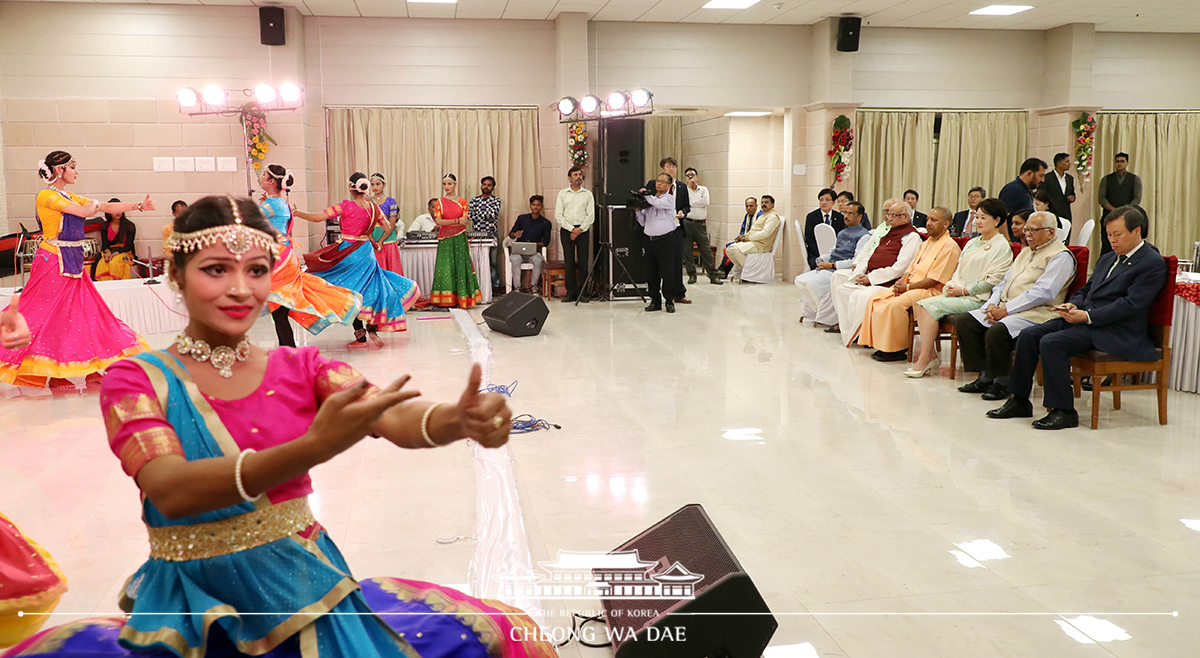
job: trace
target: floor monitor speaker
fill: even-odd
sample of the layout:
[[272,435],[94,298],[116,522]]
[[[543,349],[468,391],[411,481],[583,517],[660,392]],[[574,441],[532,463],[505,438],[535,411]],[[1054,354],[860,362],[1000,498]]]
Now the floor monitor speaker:
[[859,49],[859,43],[861,24],[861,17],[844,16],[839,18],[838,23],[838,30],[836,44],[836,50],[839,52],[857,52]]
[[285,32],[284,11],[283,7],[269,6],[259,6],[260,28],[260,40],[262,45],[275,46],[285,45],[286,41]]
[[[701,506],[693,504],[683,507],[610,553],[623,553],[626,561],[638,560],[645,573],[635,574],[638,583],[623,584],[629,576],[593,572],[593,582],[610,585],[611,591],[601,599],[616,658],[703,658],[714,656],[733,658],[760,658],[779,625],[756,588]],[[621,599],[621,593],[632,595]]]
[[539,334],[549,314],[549,310],[542,298],[535,295],[514,291],[496,300],[483,311],[482,315],[490,329],[515,337],[525,337]]
[[644,161],[645,157],[644,140],[645,127],[643,119],[603,120],[605,154],[604,161],[604,177],[607,202],[613,205],[625,205],[629,196],[629,191],[641,189],[645,182]]

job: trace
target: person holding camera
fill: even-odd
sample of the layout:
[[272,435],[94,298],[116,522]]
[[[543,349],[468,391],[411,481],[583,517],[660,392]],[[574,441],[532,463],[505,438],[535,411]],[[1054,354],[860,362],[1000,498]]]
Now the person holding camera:
[[675,230],[677,223],[673,179],[665,172],[660,174],[655,181],[655,194],[651,194],[644,188],[639,190],[649,207],[637,210],[636,217],[639,224],[643,227],[646,239],[644,244],[649,275],[648,285],[651,302],[644,310],[650,312],[662,310],[664,296],[667,313],[675,313],[676,289],[676,273],[672,269],[675,264],[675,252],[677,244]]
[[[660,173],[665,173],[669,176],[676,205],[675,210],[676,226],[675,230],[676,236],[672,275],[675,281],[674,294],[674,301],[678,303],[691,304],[691,300],[686,297],[686,286],[683,279],[683,249],[686,236],[683,220],[691,211],[690,200],[687,185],[676,178],[677,170],[677,164],[673,157],[668,156],[660,160]],[[652,180],[647,182],[645,187],[649,190],[654,188],[656,182]]]

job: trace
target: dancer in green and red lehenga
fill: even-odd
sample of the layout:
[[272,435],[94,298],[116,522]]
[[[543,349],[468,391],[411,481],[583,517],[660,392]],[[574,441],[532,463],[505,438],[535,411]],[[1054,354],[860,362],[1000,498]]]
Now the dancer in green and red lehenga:
[[466,214],[467,200],[455,197],[457,182],[454,174],[447,174],[442,180],[444,196],[436,201],[434,221],[439,225],[438,247],[430,300],[431,305],[442,307],[472,308],[482,302],[482,295],[472,262],[466,232]]

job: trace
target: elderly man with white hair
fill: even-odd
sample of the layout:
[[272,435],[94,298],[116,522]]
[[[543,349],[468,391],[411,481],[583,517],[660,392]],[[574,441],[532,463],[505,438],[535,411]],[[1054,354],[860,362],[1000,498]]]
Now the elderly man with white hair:
[[865,255],[869,248],[873,248],[891,229],[891,225],[887,221],[886,216],[891,207],[898,201],[894,198],[887,198],[882,205],[882,212],[884,219],[862,239],[857,243],[853,259],[849,266],[835,269],[829,279],[828,286],[823,293],[816,311],[815,322],[830,325],[824,333],[838,333],[840,330],[832,291],[845,284],[850,279],[853,268],[865,260]]
[[848,281],[831,289],[843,343],[848,346],[856,340],[868,305],[873,295],[884,291],[903,275],[914,260],[922,241],[918,232],[911,222],[912,209],[906,202],[895,202],[885,214],[884,223],[891,228],[876,240],[874,234],[856,263]]

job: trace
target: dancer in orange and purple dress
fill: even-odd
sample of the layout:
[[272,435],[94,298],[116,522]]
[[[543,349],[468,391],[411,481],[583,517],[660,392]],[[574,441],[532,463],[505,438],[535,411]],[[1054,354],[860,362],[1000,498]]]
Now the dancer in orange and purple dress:
[[328,283],[316,276],[303,272],[292,242],[292,216],[290,207],[284,197],[294,182],[294,175],[281,165],[272,163],[265,167],[260,177],[260,185],[264,191],[259,208],[266,219],[281,236],[281,252],[272,272],[272,290],[268,303],[280,346],[295,347],[295,339],[288,318],[293,319],[310,333],[316,335],[332,324],[351,324],[360,312],[363,298],[357,293]]
[[0,349],[0,383],[39,388],[71,389],[76,388],[65,378],[86,376],[93,382],[109,364],[149,348],[146,342],[113,314],[101,297],[84,267],[84,221],[97,212],[118,213],[156,209],[149,196],[139,203],[100,203],[68,192],[65,186],[75,183],[79,174],[75,158],[63,151],[53,151],[39,165],[39,175],[48,185],[36,196],[36,206],[44,237],[34,259],[29,280],[25,286],[18,309],[27,320],[32,333],[32,343],[18,350]]
[[482,303],[482,294],[472,260],[467,236],[466,199],[456,196],[457,179],[454,174],[447,174],[443,179],[443,197],[439,199],[434,218],[439,227],[437,253],[430,302],[434,306],[450,308],[470,308]]
[[140,489],[142,512],[150,541],[150,556],[122,588],[121,607],[132,614],[126,619],[83,620],[46,630],[16,646],[9,655],[54,657],[211,656],[269,655],[273,658],[552,657],[556,651],[539,637],[533,621],[519,610],[426,582],[389,578],[355,580],[347,563],[307,503],[313,490],[309,469],[334,458],[371,434],[404,449],[438,448],[468,437],[489,448],[507,443],[512,414],[501,395],[479,392],[480,370],[476,364],[457,403],[434,403],[418,398],[406,375],[380,390],[348,365],[325,358],[314,347],[267,350],[249,344],[247,335],[269,299],[277,236],[251,201],[210,196],[195,203],[178,219],[170,242],[171,280],[180,290],[189,312],[189,325],[169,349],[141,354],[112,366],[99,396],[112,450]]
[[376,253],[376,258],[384,269],[403,275],[403,267],[400,259],[399,242],[404,233],[404,227],[398,216],[398,205],[396,200],[385,193],[386,181],[381,173],[373,173],[370,178],[371,201],[377,205],[388,219],[391,225],[390,230],[385,231],[382,226],[376,226],[372,231],[372,239],[379,247]]
[[351,197],[316,214],[293,209],[293,216],[314,222],[323,222],[328,219],[341,216],[342,237],[329,257],[327,269],[314,273],[330,283],[359,293],[363,299],[363,307],[354,323],[355,341],[349,344],[350,348],[367,348],[368,335],[375,348],[383,347],[383,342],[377,335],[377,331],[398,332],[406,330],[405,312],[413,307],[419,293],[416,283],[410,279],[382,268],[374,254],[377,247],[371,239],[371,232],[376,223],[390,229],[390,222],[378,207],[367,198],[370,184],[365,174],[356,171],[349,179]]
[[[54,610],[67,587],[66,579],[48,552],[22,533],[7,517],[0,513],[0,647],[11,646],[33,634],[49,618],[44,614]],[[15,296],[12,304],[0,316],[0,345],[7,349],[17,349],[30,343],[30,332],[24,319],[16,310],[20,296]]]

